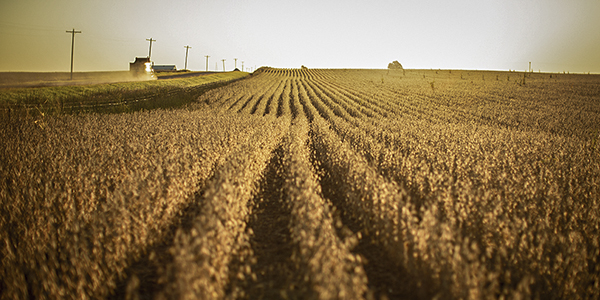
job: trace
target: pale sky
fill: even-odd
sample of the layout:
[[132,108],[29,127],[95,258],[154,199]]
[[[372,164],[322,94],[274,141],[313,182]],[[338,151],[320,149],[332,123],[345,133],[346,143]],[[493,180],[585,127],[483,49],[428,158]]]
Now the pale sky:
[[298,68],[302,65],[312,68],[385,68],[390,61],[397,60],[406,68],[442,69],[525,70],[531,60],[533,70],[600,73],[600,0],[530,0],[394,1],[320,0],[298,1],[268,0],[53,0],[0,0],[0,71],[70,71],[71,34],[65,32],[72,29],[83,31],[75,36],[75,71],[101,71],[126,70],[136,56],[148,56],[149,38],[153,38],[152,59],[156,64],[174,64],[182,70],[185,60],[185,46],[189,44],[188,70],[205,70],[205,55],[209,55],[209,70],[222,69],[222,59],[226,59],[226,69],[234,68],[234,58],[238,58],[238,67],[263,66]]

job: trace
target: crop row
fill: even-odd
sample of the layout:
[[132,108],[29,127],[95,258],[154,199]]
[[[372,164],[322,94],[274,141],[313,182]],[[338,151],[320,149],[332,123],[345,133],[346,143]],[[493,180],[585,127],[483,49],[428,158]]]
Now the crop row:
[[[188,230],[177,230],[173,245],[169,251],[172,256],[172,262],[166,266],[161,279],[166,285],[161,296],[165,298],[192,299],[215,299],[223,297],[230,274],[229,266],[234,256],[238,256],[248,241],[246,226],[250,212],[248,203],[256,192],[257,180],[265,169],[273,150],[281,138],[284,125],[278,122],[248,135],[240,137],[249,139],[241,142],[245,144],[219,167],[205,189],[199,201],[200,209]],[[238,277],[243,277],[245,273],[239,273]]]
[[117,282],[123,278],[125,269],[151,246],[168,238],[171,226],[178,223],[183,211],[193,205],[194,195],[214,173],[215,166],[222,165],[228,156],[244,142],[238,138],[250,135],[253,129],[268,125],[267,120],[235,116],[216,116],[208,111],[182,111],[174,112],[158,111],[123,115],[93,115],[42,117],[38,119],[3,119],[0,134],[2,140],[11,142],[2,144],[0,169],[1,183],[0,193],[2,256],[0,274],[3,284],[2,298],[60,298],[64,295],[78,295],[82,297],[102,298],[114,291]]
[[[297,76],[297,73],[278,70],[254,79],[266,85],[290,81],[292,97],[284,97],[300,115],[305,114],[310,121],[317,163],[325,169],[329,194],[337,208],[350,216],[348,220],[361,223],[360,232],[387,248],[389,257],[418,278],[416,285],[427,283],[437,291],[459,297],[516,296],[521,294],[570,297],[594,294],[598,268],[598,213],[599,203],[597,151],[593,136],[581,124],[596,127],[598,99],[592,98],[583,121],[568,123],[570,119],[560,119],[560,126],[577,130],[574,136],[564,136],[569,129],[556,130],[555,120],[544,121],[545,109],[554,109],[555,104],[541,102],[531,90],[500,90],[499,84],[484,90],[449,87],[438,95],[426,90],[406,91],[379,85],[360,85],[367,80],[357,76],[351,80],[339,71],[319,71],[323,76]],[[518,112],[519,107],[530,115],[519,114],[529,126],[525,127],[505,122],[501,113],[509,111]],[[512,93],[526,102],[497,105],[503,96]],[[558,276],[557,269],[568,275],[564,277]]]
[[598,137],[600,104],[592,78],[494,72],[278,69],[263,67],[247,78],[202,94],[186,109],[115,115],[40,116],[34,117],[13,116],[1,120],[0,139],[10,141],[0,147],[0,236],[3,256],[0,261],[1,298],[186,298],[281,298],[358,299],[378,297],[423,299],[560,298],[576,299],[599,298],[600,276],[600,174]]

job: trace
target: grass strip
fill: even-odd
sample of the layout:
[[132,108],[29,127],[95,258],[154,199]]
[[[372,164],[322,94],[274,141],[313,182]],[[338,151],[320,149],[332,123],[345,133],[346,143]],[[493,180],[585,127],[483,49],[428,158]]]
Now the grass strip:
[[34,88],[20,88],[0,90],[0,110],[10,113],[15,112],[30,114],[47,114],[88,112],[111,113],[117,113],[137,111],[143,109],[170,108],[184,105],[192,101],[205,91],[248,76],[247,72],[228,72],[202,76],[160,80],[87,85],[81,86],[69,86]]

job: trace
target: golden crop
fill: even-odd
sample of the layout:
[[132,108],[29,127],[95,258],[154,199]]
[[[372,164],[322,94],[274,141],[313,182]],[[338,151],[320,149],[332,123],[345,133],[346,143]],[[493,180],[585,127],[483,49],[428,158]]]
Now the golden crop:
[[600,299],[600,80],[597,76],[465,71],[322,70],[261,68],[248,78],[206,92],[185,108],[118,114],[41,115],[29,116],[14,114],[0,120],[0,299],[103,299],[107,298],[146,299],[377,299],[381,298],[438,299]]

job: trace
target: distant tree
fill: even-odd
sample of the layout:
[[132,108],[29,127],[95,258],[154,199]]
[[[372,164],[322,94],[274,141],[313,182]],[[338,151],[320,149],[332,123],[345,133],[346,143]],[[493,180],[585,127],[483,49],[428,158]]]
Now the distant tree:
[[394,69],[403,70],[403,68],[401,64],[397,61],[393,61],[393,62],[388,64],[388,69]]

